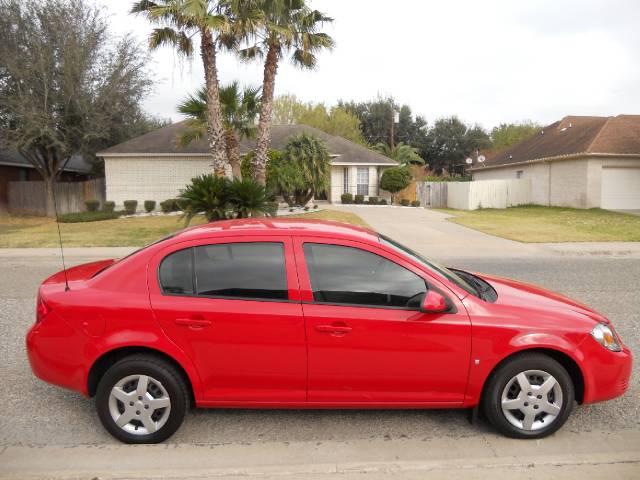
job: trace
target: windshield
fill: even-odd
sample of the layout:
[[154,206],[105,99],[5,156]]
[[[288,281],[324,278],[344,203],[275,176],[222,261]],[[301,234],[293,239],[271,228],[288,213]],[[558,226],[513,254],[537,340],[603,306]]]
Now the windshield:
[[406,247],[386,236],[379,234],[379,238],[381,243],[394,249],[404,255],[409,257],[422,265],[432,272],[445,278],[470,294],[475,296],[479,296],[479,293],[477,289],[462,278],[459,275],[429,259]]

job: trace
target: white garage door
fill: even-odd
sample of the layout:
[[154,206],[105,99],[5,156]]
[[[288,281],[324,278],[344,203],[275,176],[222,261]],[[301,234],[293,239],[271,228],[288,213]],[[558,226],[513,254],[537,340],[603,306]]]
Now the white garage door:
[[608,209],[640,209],[640,168],[602,168],[601,208]]

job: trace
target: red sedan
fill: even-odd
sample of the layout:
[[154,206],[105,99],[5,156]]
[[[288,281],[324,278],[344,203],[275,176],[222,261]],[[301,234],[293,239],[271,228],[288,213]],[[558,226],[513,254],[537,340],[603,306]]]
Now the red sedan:
[[37,300],[37,319],[27,336],[28,356],[34,373],[45,381],[81,392],[86,397],[96,396],[97,413],[105,428],[119,440],[132,443],[158,443],[177,431],[189,406],[254,408],[479,408],[500,432],[516,438],[541,438],[561,428],[575,404],[597,402],[623,395],[628,385],[633,357],[607,318],[574,301],[537,287],[506,279],[444,268],[392,240],[371,231],[339,223],[272,219],[219,222],[187,229],[123,258],[76,266],[65,273],[54,274],[41,285]]

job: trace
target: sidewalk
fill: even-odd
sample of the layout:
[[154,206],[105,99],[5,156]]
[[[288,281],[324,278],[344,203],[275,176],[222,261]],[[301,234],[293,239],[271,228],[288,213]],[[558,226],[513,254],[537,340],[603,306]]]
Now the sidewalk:
[[65,479],[69,478],[130,479],[190,479],[251,477],[270,478],[366,479],[395,477],[410,478],[498,478],[502,473],[512,479],[537,478],[541,475],[551,475],[555,478],[612,478],[621,479],[640,478],[640,431],[624,430],[613,433],[565,433],[536,441],[514,440],[491,434],[473,437],[450,437],[431,439],[378,439],[347,442],[314,442],[177,445],[46,446],[42,447],[8,446],[0,452],[0,478],[25,480],[37,478]]

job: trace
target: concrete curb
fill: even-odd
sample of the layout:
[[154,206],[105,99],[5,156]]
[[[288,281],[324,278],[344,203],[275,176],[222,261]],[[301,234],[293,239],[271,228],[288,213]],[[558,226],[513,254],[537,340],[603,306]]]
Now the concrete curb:
[[530,479],[531,468],[551,469],[572,467],[568,471],[591,471],[594,467],[626,474],[617,478],[631,478],[627,473],[640,471],[640,430],[625,430],[612,433],[593,432],[585,433],[560,433],[546,439],[535,441],[512,440],[495,435],[485,435],[481,437],[383,440],[379,439],[348,442],[311,442],[189,445],[185,444],[80,446],[7,446],[0,453],[0,479],[50,478],[55,479],[80,478],[120,479],[187,478],[230,478],[247,476],[305,478],[316,476],[323,478],[334,475],[346,478],[363,474],[394,475],[415,472],[429,472],[450,475],[455,478],[464,473],[472,473],[474,478],[505,471],[523,473]]

